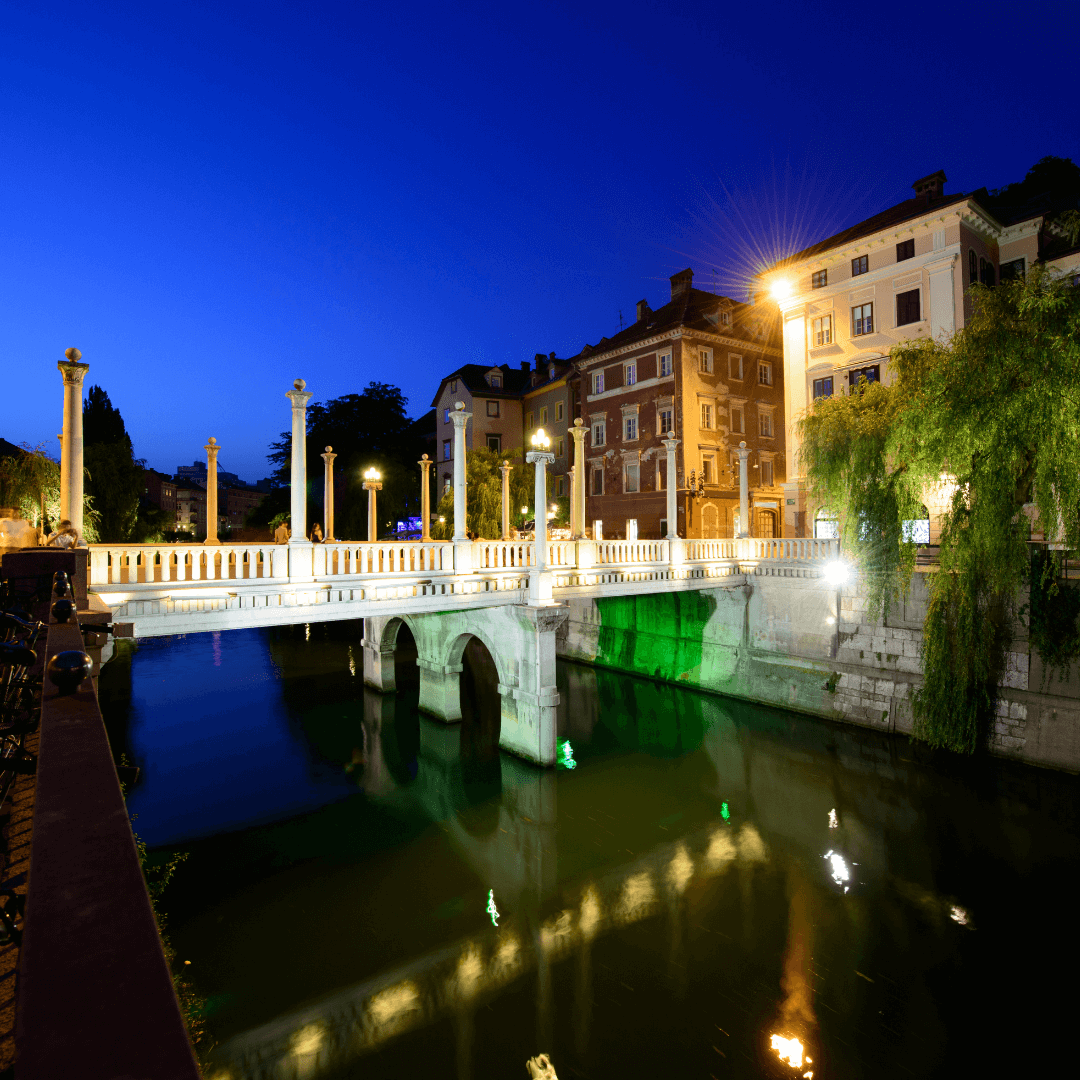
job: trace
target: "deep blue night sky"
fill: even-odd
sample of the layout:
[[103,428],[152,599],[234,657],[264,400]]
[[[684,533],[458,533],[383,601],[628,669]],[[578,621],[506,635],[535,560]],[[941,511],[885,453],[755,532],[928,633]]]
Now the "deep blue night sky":
[[301,375],[319,400],[360,389],[372,378],[400,384],[415,416],[427,408],[441,375],[464,362],[519,363],[539,351],[570,355],[633,318],[635,300],[665,301],[670,273],[692,265],[698,284],[742,298],[753,259],[824,235],[908,196],[912,180],[944,167],[950,192],[1017,181],[1045,153],[1080,158],[1073,46],[1080,37],[1080,4],[956,4],[933,7],[797,4],[760,5],[568,4],[55,4],[5,3],[0,27],[0,153],[1,437],[57,447],[63,389],[54,363],[75,344],[128,423],[137,454],[165,471],[195,459],[211,433],[224,445],[220,465],[252,480],[267,474],[266,444],[289,424],[285,390]]

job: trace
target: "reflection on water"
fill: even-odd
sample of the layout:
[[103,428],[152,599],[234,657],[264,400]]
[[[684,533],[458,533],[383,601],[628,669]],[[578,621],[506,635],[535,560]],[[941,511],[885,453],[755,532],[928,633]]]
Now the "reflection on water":
[[[993,1040],[1000,1064],[1038,1070],[1026,1031],[1069,1022],[1068,998],[1048,991],[1076,959],[1076,944],[1039,913],[1070,909],[1066,883],[1078,852],[1075,780],[997,762],[961,762],[921,752],[901,741],[577,666],[560,666],[560,744],[571,742],[575,767],[543,772],[486,748],[482,708],[473,728],[446,727],[417,716],[415,689],[389,698],[362,690],[358,623],[153,640],[102,673],[102,696],[111,736],[144,770],[130,801],[139,833],[153,846],[191,850],[166,898],[172,937],[208,1004],[218,1047],[210,1077],[519,1076],[527,1059],[548,1052],[560,1076],[931,1076],[963,1073],[971,1038]],[[1001,1025],[1001,987],[1025,987]]]

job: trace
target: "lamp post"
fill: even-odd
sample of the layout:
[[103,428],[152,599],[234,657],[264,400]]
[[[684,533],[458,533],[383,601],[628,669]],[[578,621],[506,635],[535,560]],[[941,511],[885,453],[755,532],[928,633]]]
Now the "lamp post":
[[549,452],[550,440],[542,428],[538,428],[531,440],[532,450],[526,454],[526,462],[535,465],[534,507],[535,533],[535,554],[534,567],[530,573],[529,594],[529,603],[533,605],[549,605],[552,597],[552,586],[548,569],[546,493],[546,467],[554,462],[554,454]]
[[510,539],[510,513],[509,478],[512,467],[507,460],[504,460],[500,468],[501,482],[502,539],[506,541]]
[[418,463],[421,469],[421,501],[422,541],[430,541],[430,480],[429,476],[430,468],[433,463],[425,452]]
[[212,546],[220,544],[217,533],[218,525],[218,498],[217,457],[220,447],[212,435],[204,448],[207,454],[206,525],[206,537],[203,544]]
[[381,474],[372,466],[364,474],[363,489],[368,492],[368,542],[373,543],[377,541],[377,531],[376,492],[382,489]]
[[333,477],[333,462],[338,454],[332,453],[332,447],[328,445],[321,456],[324,462],[324,542],[335,541],[334,530],[334,500]]

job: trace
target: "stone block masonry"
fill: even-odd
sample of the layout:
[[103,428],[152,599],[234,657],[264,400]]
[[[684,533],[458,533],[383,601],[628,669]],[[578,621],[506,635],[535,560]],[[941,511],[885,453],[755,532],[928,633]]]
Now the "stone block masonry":
[[[632,596],[570,599],[568,621],[558,630],[557,651],[562,657],[878,730],[910,734],[913,725],[911,693],[922,681],[920,654],[927,598],[923,575],[916,574],[910,596],[883,622],[868,619],[864,596],[857,592],[838,594],[817,579],[746,574],[711,589]],[[990,748],[995,755],[1071,771],[1080,771],[1080,686],[1033,677],[1026,636],[1018,629],[999,690],[998,710]]]

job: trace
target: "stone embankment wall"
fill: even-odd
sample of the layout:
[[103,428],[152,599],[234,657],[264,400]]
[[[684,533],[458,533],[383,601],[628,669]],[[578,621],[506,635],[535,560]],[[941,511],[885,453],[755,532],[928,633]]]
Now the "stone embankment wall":
[[[909,734],[912,726],[911,690],[921,682],[920,652],[927,593],[922,574],[916,574],[910,596],[882,622],[868,618],[864,597],[856,590],[830,590],[821,579],[749,574],[722,587],[701,591],[569,601],[569,619],[559,631],[557,651],[563,657],[883,731]],[[1018,626],[999,695],[998,716],[990,747],[994,754],[1048,767],[1080,772],[1080,672],[1065,681],[1046,674],[1037,655],[1029,655],[1025,630]]]

